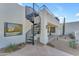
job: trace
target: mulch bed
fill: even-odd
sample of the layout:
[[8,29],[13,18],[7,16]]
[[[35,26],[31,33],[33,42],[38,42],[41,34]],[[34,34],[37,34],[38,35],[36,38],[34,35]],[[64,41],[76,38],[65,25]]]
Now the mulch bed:
[[[16,51],[24,47],[25,47],[26,44],[24,43],[20,43],[22,44],[18,44],[16,45],[17,47],[15,51]],[[9,52],[5,52],[5,49],[7,48],[1,48],[0,51],[0,53],[7,53]],[[12,50],[12,52],[13,52],[13,51]]]

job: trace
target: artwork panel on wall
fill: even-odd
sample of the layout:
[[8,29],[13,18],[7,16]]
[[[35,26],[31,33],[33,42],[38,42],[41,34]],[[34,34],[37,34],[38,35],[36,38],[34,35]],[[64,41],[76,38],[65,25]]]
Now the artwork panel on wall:
[[22,35],[22,31],[23,30],[22,26],[23,28],[22,24],[13,23],[9,23],[7,22],[5,23],[4,24],[4,35],[5,37],[12,36]]

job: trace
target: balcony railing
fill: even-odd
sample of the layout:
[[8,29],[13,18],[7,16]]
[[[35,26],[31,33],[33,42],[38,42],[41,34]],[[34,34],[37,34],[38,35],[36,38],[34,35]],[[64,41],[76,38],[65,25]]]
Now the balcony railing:
[[56,17],[54,18],[58,21],[60,21],[58,17]]
[[[52,13],[46,5],[44,5],[40,7],[40,11],[42,9],[46,9],[50,14],[50,15],[54,16],[53,15]],[[60,19],[59,21],[58,17],[55,17],[55,18],[59,23]]]

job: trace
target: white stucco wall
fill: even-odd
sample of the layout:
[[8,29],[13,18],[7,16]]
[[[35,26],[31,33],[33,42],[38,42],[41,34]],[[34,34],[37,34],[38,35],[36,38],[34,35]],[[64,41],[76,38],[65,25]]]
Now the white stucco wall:
[[53,24],[57,26],[59,25],[59,22],[56,18],[55,20],[55,15],[51,13],[50,14],[48,10],[44,10],[46,14],[45,16],[48,22]]
[[[74,32],[79,32],[79,28],[78,25],[79,27],[79,22],[72,22],[70,23],[66,23],[65,26],[65,34],[68,34]],[[60,24],[59,29],[60,30],[58,30],[61,35],[62,33],[62,26],[64,25]]]
[[59,25],[59,21],[57,21],[57,18],[56,20],[54,15],[49,13],[47,9],[42,9],[44,10],[40,10],[41,22],[41,28],[40,41],[41,43],[46,44],[48,43],[48,31],[47,33],[48,28],[47,27],[48,23],[50,23],[56,26],[56,32],[52,34],[56,35],[60,35],[58,33],[58,28],[57,28]]
[[[13,43],[18,44],[22,42],[25,42],[25,36],[26,32],[30,29],[31,25],[31,23],[27,20],[25,18],[25,8],[15,3],[0,3],[0,48],[2,48],[8,46],[10,44],[15,44]],[[4,23],[6,22],[13,23],[22,24],[23,26],[23,34],[22,35],[14,36],[4,37]]]
[[48,27],[47,29],[48,20],[46,16],[46,14],[45,10],[43,10],[40,12],[41,22],[41,29],[40,38],[40,42],[43,44],[47,44],[48,42],[48,35],[47,31]]
[[76,38],[78,45],[79,43],[79,26],[78,28],[79,24],[79,21],[76,22],[66,23],[66,27],[65,31],[66,29],[66,34],[73,33],[75,36],[75,40]]
[[55,29],[55,33],[51,33],[54,35],[59,35],[59,30],[58,32],[59,27],[59,23],[60,24],[58,20],[56,18],[55,20],[55,15],[51,13],[46,9],[47,10],[42,10],[45,12],[45,16],[44,16],[46,20],[47,18],[47,22],[52,24],[56,26]]

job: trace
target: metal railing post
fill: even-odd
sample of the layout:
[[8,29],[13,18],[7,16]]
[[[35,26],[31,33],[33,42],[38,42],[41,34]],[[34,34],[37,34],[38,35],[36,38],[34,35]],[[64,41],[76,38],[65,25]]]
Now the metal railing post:
[[33,4],[33,19],[32,17],[33,21],[33,43],[32,43],[34,46],[34,2]]

